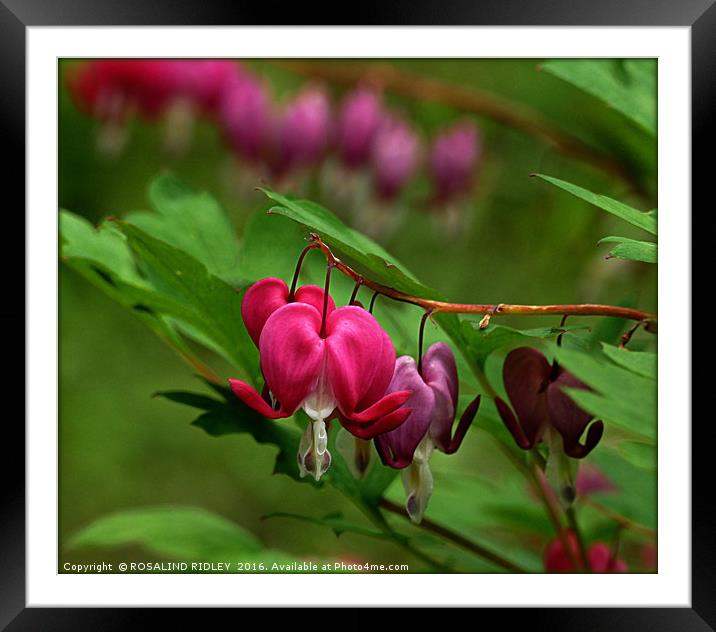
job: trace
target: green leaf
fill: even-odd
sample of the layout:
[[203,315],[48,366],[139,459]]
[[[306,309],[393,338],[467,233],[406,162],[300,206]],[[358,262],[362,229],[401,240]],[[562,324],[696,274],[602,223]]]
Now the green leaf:
[[657,219],[655,213],[645,213],[616,200],[603,195],[597,194],[573,184],[547,175],[537,173],[533,175],[562,189],[581,199],[602,209],[652,234],[657,235]]
[[95,521],[74,535],[68,542],[68,547],[100,547],[107,548],[132,545],[139,545],[154,553],[169,558],[190,561],[234,561],[238,557],[258,554],[263,548],[253,535],[236,524],[220,516],[196,507],[174,507],[168,506],[137,509],[110,514]]
[[392,257],[379,245],[368,237],[342,223],[336,216],[326,209],[308,200],[295,200],[268,189],[260,189],[278,205],[270,208],[270,213],[283,215],[302,225],[309,231],[318,233],[323,241],[333,249],[348,256],[361,273],[369,274],[372,280],[412,295],[441,300],[441,295],[421,283],[400,263]]
[[600,240],[597,244],[608,243],[617,243],[618,245],[610,250],[610,255],[616,257],[627,260],[639,261],[649,263],[657,263],[657,246],[655,243],[636,240],[628,238],[615,236],[608,236]]
[[87,220],[68,211],[61,210],[59,216],[59,227],[61,239],[61,255],[64,259],[79,260],[99,266],[107,275],[111,274],[125,281],[144,286],[146,282],[138,274],[132,255],[125,238],[115,226],[105,223],[96,228],[91,225]]
[[561,59],[546,62],[541,66],[544,70],[574,85],[604,102],[624,115],[653,136],[657,134],[657,112],[656,59]]
[[259,377],[258,354],[241,320],[241,297],[232,286],[209,272],[204,265],[186,253],[165,242],[152,237],[134,225],[123,222],[115,222],[127,238],[130,248],[152,272],[152,277],[159,291],[146,298],[150,306],[187,324],[207,337],[227,359],[245,371],[254,380]]
[[633,372],[604,359],[569,349],[554,347],[554,353],[559,362],[579,379],[592,388],[594,392],[571,388],[565,389],[566,393],[580,406],[597,417],[621,427],[650,442],[656,440],[656,402],[657,396],[656,381]]
[[178,334],[169,319],[160,312],[180,313],[185,307],[170,297],[159,295],[137,271],[133,257],[124,235],[112,224],[105,223],[96,228],[84,219],[67,211],[60,211],[61,256],[64,262],[112,298],[130,310],[162,339],[202,371],[203,365]]
[[621,348],[604,343],[602,343],[602,349],[606,356],[615,363],[639,375],[656,380],[657,378],[657,353],[632,351],[625,348]]
[[491,324],[484,329],[479,329],[479,321],[463,320],[461,326],[464,338],[467,342],[470,352],[479,366],[483,368],[490,354],[499,349],[505,349],[517,347],[523,345],[534,345],[537,339],[545,339],[555,337],[562,333],[584,329],[584,327],[577,326],[563,327],[551,327],[519,330],[504,326]]
[[241,279],[239,272],[239,244],[233,227],[226,214],[217,201],[206,192],[194,192],[173,175],[165,173],[156,178],[149,187],[149,199],[156,212],[136,212],[128,214],[125,219],[153,237],[163,241],[192,256],[205,266],[210,273],[232,284],[239,284]]

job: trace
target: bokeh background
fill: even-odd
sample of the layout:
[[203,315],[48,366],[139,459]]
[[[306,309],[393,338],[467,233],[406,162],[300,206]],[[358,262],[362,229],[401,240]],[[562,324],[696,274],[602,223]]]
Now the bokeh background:
[[[560,303],[603,302],[656,311],[656,266],[607,258],[608,247],[596,245],[605,234],[638,235],[620,221],[529,175],[535,172],[550,174],[646,210],[656,206],[656,142],[616,110],[541,68],[542,60],[370,60],[369,65],[378,76],[409,73],[495,98],[503,106],[608,158],[609,169],[600,168],[573,151],[562,151],[541,133],[498,120],[499,116],[446,104],[428,90],[422,98],[406,97],[386,83],[384,102],[412,124],[425,148],[442,129],[466,119],[478,127],[482,146],[469,192],[458,201],[459,230],[447,230],[439,205],[430,204],[431,182],[424,167],[383,211],[390,215],[390,227],[374,236],[427,285],[460,302]],[[139,546],[101,552],[67,547],[68,538],[97,518],[118,510],[161,505],[197,506],[225,516],[254,533],[266,545],[295,555],[409,563],[414,571],[424,570],[421,561],[392,543],[347,533],[338,538],[324,526],[261,517],[279,511],[316,515],[339,511],[358,524],[365,518],[333,488],[317,489],[271,473],[276,450],[238,434],[217,439],[190,425],[193,411],[151,396],[160,389],[198,390],[193,372],[142,323],[68,267],[60,265],[60,444],[59,532],[60,562],[147,558]],[[112,155],[98,149],[99,122],[79,109],[68,93],[66,76],[83,61],[63,60],[59,66],[59,205],[94,222],[146,208],[148,185],[157,174],[169,169],[194,189],[207,191],[222,202],[239,236],[244,236],[248,226],[261,226],[265,197],[252,189],[264,179],[279,190],[297,192],[339,212],[344,201],[335,190],[341,171],[331,156],[311,176],[278,183],[238,161],[215,123],[196,119],[186,145],[179,151],[166,151],[167,124],[130,119],[124,146]],[[462,451],[449,459],[438,453],[434,458],[435,490],[427,515],[492,544],[536,570],[551,527],[545,515],[479,427],[470,431]],[[365,62],[337,61],[305,62],[296,67],[278,60],[247,60],[242,65],[270,85],[278,102],[289,99],[310,80],[324,86],[337,108],[352,82],[335,77],[372,76]],[[655,471],[635,474],[607,447],[596,450],[590,464],[608,473],[616,488],[599,499],[607,506],[625,512],[648,528],[655,528],[656,504]],[[278,271],[286,271],[302,248],[301,232],[286,219],[260,256],[275,256]],[[633,570],[654,570],[648,551],[649,538],[625,536],[623,545]],[[591,335],[616,343],[625,326],[619,320],[586,318],[578,322],[592,328]],[[342,219],[361,225],[371,204],[364,180],[358,186],[361,199]],[[555,319],[506,317],[498,322],[517,327],[557,326]],[[593,536],[612,537],[599,515],[586,513],[585,520]],[[452,554],[471,570],[493,570],[490,565],[455,549]],[[653,337],[639,331],[632,342],[633,348],[655,350]],[[210,358],[223,377],[231,376],[231,368],[218,358]],[[397,502],[403,502],[399,479],[388,494]],[[616,164],[626,177],[613,173]]]

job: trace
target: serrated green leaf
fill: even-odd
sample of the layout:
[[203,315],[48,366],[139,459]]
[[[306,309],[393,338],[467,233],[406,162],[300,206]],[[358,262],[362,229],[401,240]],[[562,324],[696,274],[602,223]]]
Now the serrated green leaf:
[[226,214],[217,201],[206,192],[196,193],[172,174],[166,173],[156,178],[150,185],[149,198],[155,212],[135,212],[127,215],[124,220],[135,225],[146,233],[173,246],[197,259],[211,273],[231,284],[239,284],[241,279],[239,272],[239,244],[233,227]]
[[649,263],[657,263],[657,246],[655,243],[642,241],[623,237],[613,236],[609,236],[599,240],[598,244],[609,243],[617,243],[618,245],[610,250],[611,256],[627,260],[638,261]]
[[548,61],[541,65],[544,70],[576,86],[611,106],[655,137],[657,129],[657,110],[656,59],[561,59]]
[[125,222],[115,222],[127,238],[130,248],[152,272],[153,278],[159,292],[147,297],[151,306],[156,299],[158,309],[202,332],[229,361],[242,368],[254,380],[259,377],[258,354],[241,320],[241,297],[232,286],[209,272],[204,265],[190,255],[165,242],[151,236],[136,226]]
[[588,190],[568,182],[547,175],[536,173],[534,176],[568,192],[575,196],[612,214],[635,226],[655,235],[657,234],[657,221],[655,213],[645,213],[616,200],[603,195],[594,193]]
[[205,375],[207,370],[177,332],[165,313],[177,315],[186,307],[171,297],[157,293],[144,278],[138,274],[133,257],[125,236],[112,224],[105,223],[95,228],[84,219],[67,211],[60,211],[61,256],[64,262],[112,298],[130,310],[162,339],[177,351]]

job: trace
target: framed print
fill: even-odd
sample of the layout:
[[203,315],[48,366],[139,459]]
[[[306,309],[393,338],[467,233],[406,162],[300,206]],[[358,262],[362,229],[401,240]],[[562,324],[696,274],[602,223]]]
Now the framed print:
[[34,3],[0,5],[6,55],[3,109],[8,141],[22,151],[23,110],[26,129],[25,187],[18,161],[8,168],[8,186],[26,208],[27,350],[26,464],[9,477],[3,553],[2,624],[21,631],[50,625],[111,629],[135,625],[147,607],[286,606],[475,606],[508,608],[505,616],[569,629],[578,607],[596,629],[712,629],[713,523],[704,510],[708,475],[692,475],[692,465],[703,467],[707,441],[691,418],[691,218],[693,147],[708,142],[716,12],[707,1],[675,7],[654,2],[618,13],[607,5],[529,3],[512,17],[501,4],[442,12],[420,4],[408,26],[387,15],[375,26],[258,26],[256,15],[222,15],[213,4],[145,7],[67,4],[64,11]]

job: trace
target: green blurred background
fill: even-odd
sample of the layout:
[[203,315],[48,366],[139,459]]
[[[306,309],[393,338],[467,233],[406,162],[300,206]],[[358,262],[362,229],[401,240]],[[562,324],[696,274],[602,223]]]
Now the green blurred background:
[[[616,219],[529,175],[534,172],[547,173],[646,210],[656,206],[656,142],[629,120],[591,96],[540,69],[540,60],[408,60],[380,63],[460,85],[488,91],[534,113],[549,124],[606,153],[633,173],[643,191],[638,194],[622,181],[575,158],[557,152],[543,140],[493,120],[428,101],[408,100],[387,91],[388,104],[405,112],[426,138],[464,116],[478,122],[485,147],[474,194],[463,208],[469,222],[456,238],[444,238],[422,200],[427,186],[422,175],[399,200],[400,226],[381,243],[422,281],[458,302],[554,303],[603,302],[656,311],[656,266],[605,258],[608,248],[596,244],[605,235],[639,236]],[[66,548],[65,540],[95,519],[116,510],[159,505],[198,506],[223,515],[254,533],[266,545],[302,557],[318,556],[411,564],[411,570],[425,570],[419,559],[392,543],[347,533],[338,538],[326,527],[282,519],[261,520],[264,515],[280,510],[317,516],[339,510],[356,523],[366,522],[350,502],[329,486],[318,490],[272,473],[275,450],[243,435],[214,438],[191,426],[193,411],[151,396],[156,390],[198,388],[192,370],[132,315],[67,267],[60,265],[60,458],[59,517],[60,569],[64,561],[142,558],[141,548],[100,552]],[[195,189],[208,191],[222,202],[241,236],[246,227],[265,203],[230,157],[218,131],[207,122],[197,122],[189,150],[175,158],[162,152],[162,126],[133,120],[124,153],[111,159],[96,152],[96,122],[77,111],[65,89],[64,75],[74,61],[60,62],[59,119],[59,205],[94,222],[147,207],[147,184],[160,172],[169,168]],[[525,492],[525,485],[484,434],[473,428],[457,456],[434,456],[435,490],[427,516],[468,532],[535,569],[551,528],[539,505]],[[656,497],[654,472],[635,478],[607,446],[588,459],[608,470],[620,489],[603,499],[606,505],[631,511],[632,517],[655,528]],[[286,225],[276,232],[276,243],[266,245],[284,271],[303,246],[300,231],[284,219],[270,218]],[[248,61],[245,65],[269,80],[279,95],[292,93],[306,80],[269,61]],[[583,319],[602,339],[616,342],[625,324],[607,319]],[[555,318],[503,318],[498,322],[518,327],[556,326]],[[494,570],[487,564],[455,548],[450,554],[469,570]],[[605,521],[585,515],[591,535],[610,537]],[[653,349],[653,337],[638,332],[632,347]],[[631,564],[636,570],[642,540],[634,539]],[[390,489],[390,498],[403,503],[399,478]],[[212,357],[223,378],[231,376],[231,367]],[[515,519],[514,498],[523,498],[521,515]],[[337,101],[346,88],[329,85]],[[629,479],[628,501],[620,482]],[[315,198],[321,190],[309,187],[307,194]],[[330,207],[331,199],[315,199]]]

